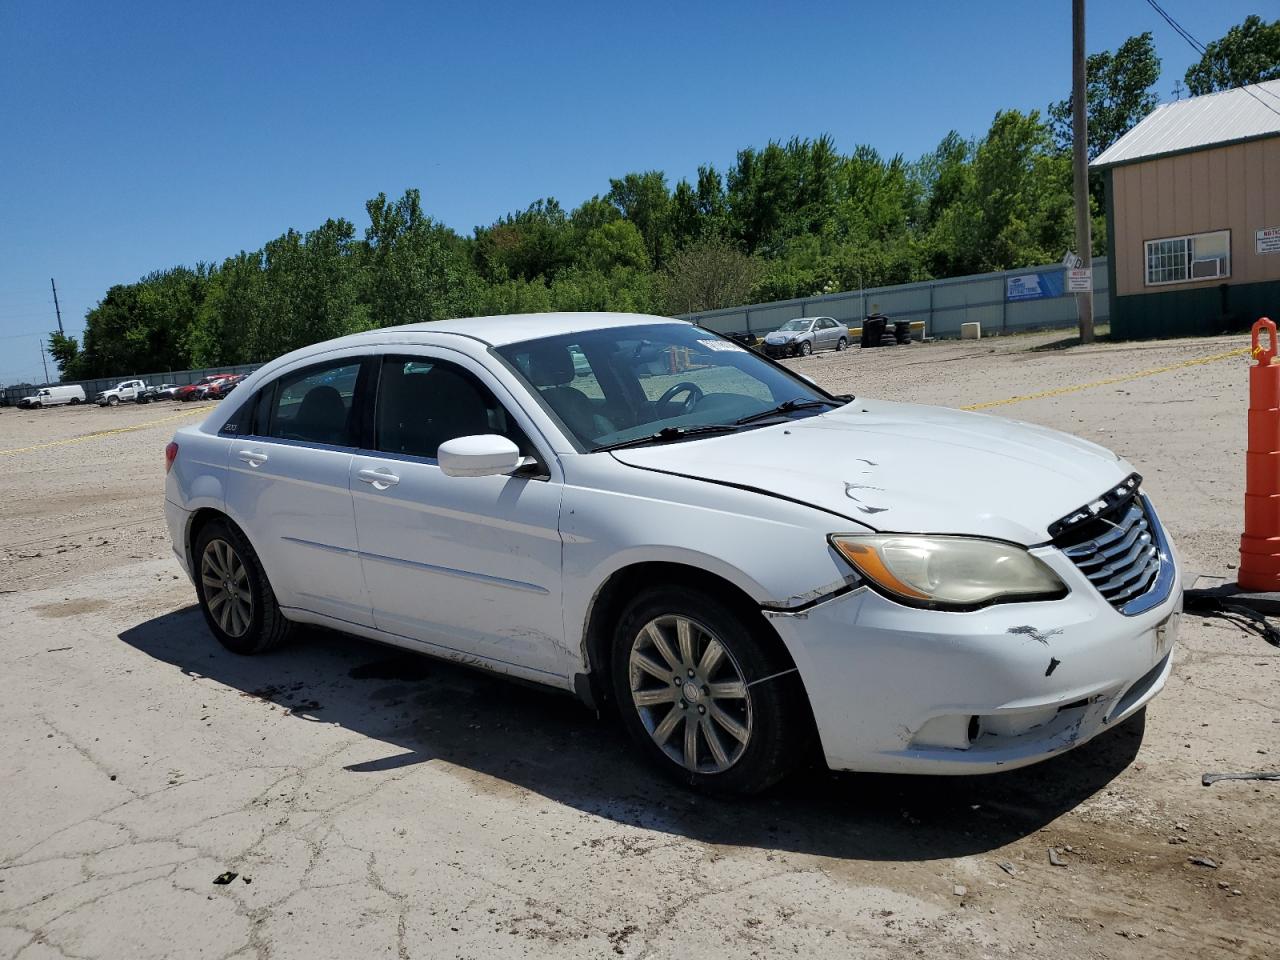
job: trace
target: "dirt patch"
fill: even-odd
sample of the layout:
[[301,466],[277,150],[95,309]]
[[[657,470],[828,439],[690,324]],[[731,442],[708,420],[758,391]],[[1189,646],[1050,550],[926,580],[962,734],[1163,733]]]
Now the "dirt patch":
[[57,619],[82,615],[107,608],[111,605],[109,601],[90,598],[83,598],[36,606],[31,609],[39,616],[48,619]]

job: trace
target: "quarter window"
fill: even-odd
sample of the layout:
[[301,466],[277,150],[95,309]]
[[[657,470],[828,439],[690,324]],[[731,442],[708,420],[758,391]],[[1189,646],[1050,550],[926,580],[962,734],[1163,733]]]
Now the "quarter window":
[[479,379],[455,364],[430,358],[386,357],[383,361],[376,408],[376,447],[379,451],[435,459],[441,443],[458,437],[485,434],[497,434],[511,439],[525,456],[535,455],[531,444],[506,409]]
[[270,437],[339,446],[355,446],[354,400],[361,364],[358,359],[347,358],[337,363],[313,367],[282,377],[278,380],[270,402],[269,422],[263,434]]
[[1215,279],[1230,276],[1230,231],[1216,231],[1215,232],[1154,240],[1145,242],[1145,285],[1153,285]]

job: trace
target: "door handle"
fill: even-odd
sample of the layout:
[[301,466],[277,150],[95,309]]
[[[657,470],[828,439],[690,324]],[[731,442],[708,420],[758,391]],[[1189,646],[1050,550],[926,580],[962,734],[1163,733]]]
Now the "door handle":
[[362,469],[357,472],[357,478],[361,481],[372,485],[375,489],[384,490],[399,483],[401,479],[386,468]]
[[252,466],[257,467],[264,463],[269,459],[268,455],[264,452],[256,450],[245,449],[238,452],[238,458]]

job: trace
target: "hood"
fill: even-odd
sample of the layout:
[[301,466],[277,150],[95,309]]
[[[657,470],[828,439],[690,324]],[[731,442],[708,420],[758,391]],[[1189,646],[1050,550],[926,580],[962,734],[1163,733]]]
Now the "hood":
[[801,335],[799,331],[775,331],[766,335],[764,339],[768,343],[785,343]]
[[[811,505],[877,531],[981,535],[1031,545],[1049,540],[1048,526],[1132,473],[1132,467],[1105,448],[1051,429],[991,416],[937,407],[859,399],[827,414],[716,437],[612,452],[622,464],[753,489]],[[839,521],[833,519],[833,532],[840,532]]]

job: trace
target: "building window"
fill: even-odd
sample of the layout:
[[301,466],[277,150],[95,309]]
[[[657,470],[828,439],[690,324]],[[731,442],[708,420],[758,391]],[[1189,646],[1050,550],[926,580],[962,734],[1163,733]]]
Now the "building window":
[[1154,285],[1216,279],[1230,276],[1230,231],[1223,231],[1147,241],[1145,245],[1146,285]]

